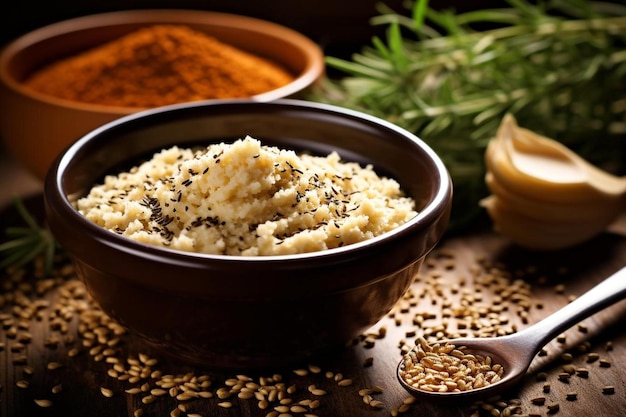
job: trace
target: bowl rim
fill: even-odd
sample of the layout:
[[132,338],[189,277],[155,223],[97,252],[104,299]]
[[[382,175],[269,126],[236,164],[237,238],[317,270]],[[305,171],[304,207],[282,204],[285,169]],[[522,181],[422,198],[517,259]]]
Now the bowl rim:
[[122,115],[148,109],[144,107],[116,106],[88,103],[60,98],[35,91],[25,87],[11,76],[8,70],[8,66],[15,55],[25,48],[50,38],[86,29],[116,25],[120,26],[132,23],[144,23],[148,25],[157,23],[188,24],[208,24],[218,27],[240,29],[247,31],[272,35],[300,50],[306,58],[306,64],[302,71],[287,85],[247,98],[256,101],[271,101],[296,94],[316,82],[325,72],[325,59],[321,47],[302,33],[283,25],[259,18],[231,13],[175,8],[147,8],[106,12],[86,15],[60,21],[43,26],[19,36],[0,48],[0,80],[9,88],[18,93],[52,105],[80,110]]
[[[451,176],[442,160],[426,142],[407,130],[383,119],[358,111],[329,104],[297,99],[281,99],[269,102],[260,102],[248,99],[225,99],[180,103],[142,111],[118,118],[95,129],[80,138],[68,147],[56,158],[47,174],[44,186],[44,195],[46,200],[55,199],[62,205],[63,214],[71,215],[71,220],[86,228],[93,237],[105,245],[119,248],[126,253],[133,253],[142,258],[175,258],[179,263],[204,261],[209,260],[216,262],[229,263],[235,262],[258,263],[278,262],[289,263],[314,258],[322,259],[343,257],[348,253],[360,253],[407,235],[436,223],[444,216],[449,214],[453,192]],[[301,108],[315,111],[328,112],[369,124],[373,124],[390,131],[416,144],[428,157],[436,170],[435,178],[439,181],[436,193],[423,209],[418,210],[418,214],[403,224],[382,234],[366,240],[341,247],[311,252],[281,255],[248,256],[211,254],[186,251],[162,247],[136,241],[116,234],[88,220],[75,209],[63,187],[64,174],[74,157],[87,143],[110,129],[140,121],[147,117],[157,118],[161,113],[183,111],[188,108],[231,105],[235,104],[253,106],[284,106],[292,109]]]

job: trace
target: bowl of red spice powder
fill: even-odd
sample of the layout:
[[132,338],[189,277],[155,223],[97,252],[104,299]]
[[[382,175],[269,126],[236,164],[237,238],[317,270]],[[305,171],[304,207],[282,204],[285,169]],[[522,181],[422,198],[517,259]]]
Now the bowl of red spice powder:
[[233,99],[252,99],[258,101],[270,101],[282,98],[302,98],[325,74],[324,57],[320,47],[307,37],[289,28],[267,21],[239,15],[195,10],[133,10],[90,15],[52,24],[27,33],[6,45],[0,55],[0,136],[10,154],[38,178],[43,179],[55,157],[78,138],[96,127],[115,119],[141,110],[192,101]]

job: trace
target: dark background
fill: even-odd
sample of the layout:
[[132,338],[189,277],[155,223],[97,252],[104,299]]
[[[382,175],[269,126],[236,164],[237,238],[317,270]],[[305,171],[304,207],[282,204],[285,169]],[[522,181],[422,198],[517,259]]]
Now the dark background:
[[[380,30],[369,23],[371,17],[378,15],[377,5],[384,4],[399,12],[408,12],[404,0],[269,0],[265,1],[251,0],[104,0],[97,1],[83,0],[36,1],[25,0],[10,0],[0,5],[0,45],[5,43],[29,31],[48,24],[67,19],[95,13],[130,9],[163,8],[196,9],[240,14],[260,18],[284,25],[299,31],[308,36],[321,46],[327,55],[343,56],[357,50],[374,35],[380,34]],[[505,5],[505,0],[431,0],[430,5],[437,8],[453,8],[460,11],[490,6]]]

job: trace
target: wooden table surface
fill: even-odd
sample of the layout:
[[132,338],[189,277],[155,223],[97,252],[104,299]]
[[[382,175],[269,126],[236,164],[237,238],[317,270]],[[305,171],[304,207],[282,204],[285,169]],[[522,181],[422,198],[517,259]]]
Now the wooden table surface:
[[[224,372],[194,368],[156,354],[131,334],[110,335],[118,329],[89,300],[82,285],[70,271],[50,277],[36,277],[30,272],[19,278],[2,275],[0,305],[0,416],[9,416],[219,416],[305,416],[491,416],[520,414],[531,416],[623,416],[626,411],[626,330],[626,303],[622,301],[588,319],[549,344],[535,360],[521,385],[498,400],[490,399],[480,404],[434,404],[410,401],[396,379],[395,369],[404,348],[411,346],[417,336],[463,331],[464,323],[484,336],[497,330],[511,332],[538,321],[626,264],[626,222],[622,221],[616,227],[588,243],[569,250],[550,253],[534,253],[512,246],[506,239],[487,230],[446,237],[427,260],[412,288],[391,312],[352,346],[316,361],[260,373]],[[12,222],[9,200],[13,192],[34,195],[33,201],[39,201],[41,186],[6,156],[1,157],[0,190],[4,224]],[[572,364],[578,371],[565,379],[563,365]],[[187,391],[193,399],[171,397]],[[312,385],[325,391],[325,395],[314,395]],[[260,391],[271,401],[259,404]],[[90,328],[94,320],[102,322],[99,329]],[[463,320],[457,317],[461,311],[472,319]],[[614,393],[602,392],[608,386],[614,387]],[[543,396],[545,403],[534,403]],[[164,386],[157,381],[171,381]]]

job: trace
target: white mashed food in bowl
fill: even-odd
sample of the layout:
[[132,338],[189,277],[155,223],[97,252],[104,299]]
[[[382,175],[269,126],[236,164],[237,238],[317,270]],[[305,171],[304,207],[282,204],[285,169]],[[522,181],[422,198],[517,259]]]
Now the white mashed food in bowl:
[[212,254],[249,256],[294,254],[326,250],[366,240],[392,230],[417,215],[414,200],[404,194],[398,182],[391,178],[379,176],[370,165],[363,167],[354,162],[343,162],[335,151],[324,158],[264,145],[257,139],[247,137],[228,144],[214,144],[200,150],[172,147],[156,153],[152,159],[120,174],[107,176],[103,183],[92,188],[88,195],[75,202],[80,213],[93,222],[111,231],[140,242],[185,251]]

